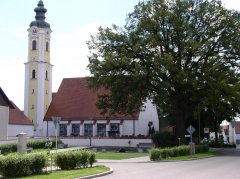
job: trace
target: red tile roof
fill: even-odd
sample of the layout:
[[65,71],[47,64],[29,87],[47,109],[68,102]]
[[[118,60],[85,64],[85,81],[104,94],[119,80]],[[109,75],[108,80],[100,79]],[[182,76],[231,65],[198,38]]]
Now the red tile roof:
[[21,111],[12,101],[11,103],[14,107],[14,109],[10,109],[9,112],[9,124],[24,125],[33,125],[33,124],[29,118],[24,115],[23,111]]
[[0,86],[0,105],[4,105],[5,107],[5,105],[11,108],[14,108],[11,102],[8,98]]
[[125,116],[121,115],[109,116],[108,114],[102,115],[100,110],[96,107],[96,103],[98,99],[98,95],[107,93],[107,90],[102,88],[95,91],[93,91],[87,88],[87,83],[86,78],[64,78],[59,88],[57,93],[55,94],[46,114],[44,119],[45,121],[50,120],[52,116],[60,116],[64,120],[99,120],[108,118],[111,119],[138,119],[139,113],[135,115],[131,115]]

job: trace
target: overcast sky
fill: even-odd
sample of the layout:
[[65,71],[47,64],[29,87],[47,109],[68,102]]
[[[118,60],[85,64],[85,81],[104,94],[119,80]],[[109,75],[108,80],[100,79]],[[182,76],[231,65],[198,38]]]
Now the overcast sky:
[[[96,34],[98,26],[111,26],[111,24],[115,24],[121,26],[124,24],[126,16],[129,12],[132,12],[139,0],[43,0],[45,7],[48,11],[46,14],[46,20],[51,26],[52,31],[51,46],[51,63],[54,65],[53,70],[53,92],[56,92],[63,78],[74,77],[82,77],[90,75],[86,68],[88,61],[88,49],[85,42],[90,39],[90,34]],[[0,37],[1,41],[0,46],[0,86],[9,98],[11,100],[23,111],[24,99],[24,63],[27,62],[27,45],[28,35],[27,30],[31,21],[35,20],[35,15],[34,8],[37,6],[38,0],[1,0],[0,5],[1,9],[0,14]],[[223,0],[223,2],[226,6],[228,8],[240,10],[240,0]]]

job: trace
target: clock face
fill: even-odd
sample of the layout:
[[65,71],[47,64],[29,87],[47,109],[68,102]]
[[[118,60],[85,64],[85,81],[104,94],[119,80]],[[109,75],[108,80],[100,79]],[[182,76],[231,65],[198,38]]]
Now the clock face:
[[33,34],[36,34],[37,33],[37,29],[35,28],[33,28],[32,31]]

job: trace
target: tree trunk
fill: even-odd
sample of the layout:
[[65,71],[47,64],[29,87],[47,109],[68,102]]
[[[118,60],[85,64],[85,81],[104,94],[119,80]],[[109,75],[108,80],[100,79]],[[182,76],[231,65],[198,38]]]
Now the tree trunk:
[[215,138],[215,142],[218,142],[219,141],[218,134],[219,127],[216,121],[214,125]]
[[185,132],[186,134],[185,129],[185,120],[184,115],[182,111],[177,111],[176,114],[175,129],[175,133],[177,138],[181,138],[182,143],[186,143]]

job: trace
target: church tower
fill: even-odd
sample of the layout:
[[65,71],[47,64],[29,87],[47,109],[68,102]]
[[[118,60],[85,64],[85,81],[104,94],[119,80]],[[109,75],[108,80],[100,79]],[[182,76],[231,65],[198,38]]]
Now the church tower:
[[48,10],[44,6],[42,0],[39,0],[37,7],[33,10],[36,12],[35,21],[31,21],[28,31],[28,60],[25,64],[25,79],[24,114],[27,116],[33,121],[34,127],[34,136],[43,136],[43,119],[46,112],[48,108],[52,98],[52,66],[50,62],[50,45],[51,33],[50,24],[45,21],[45,14]]

